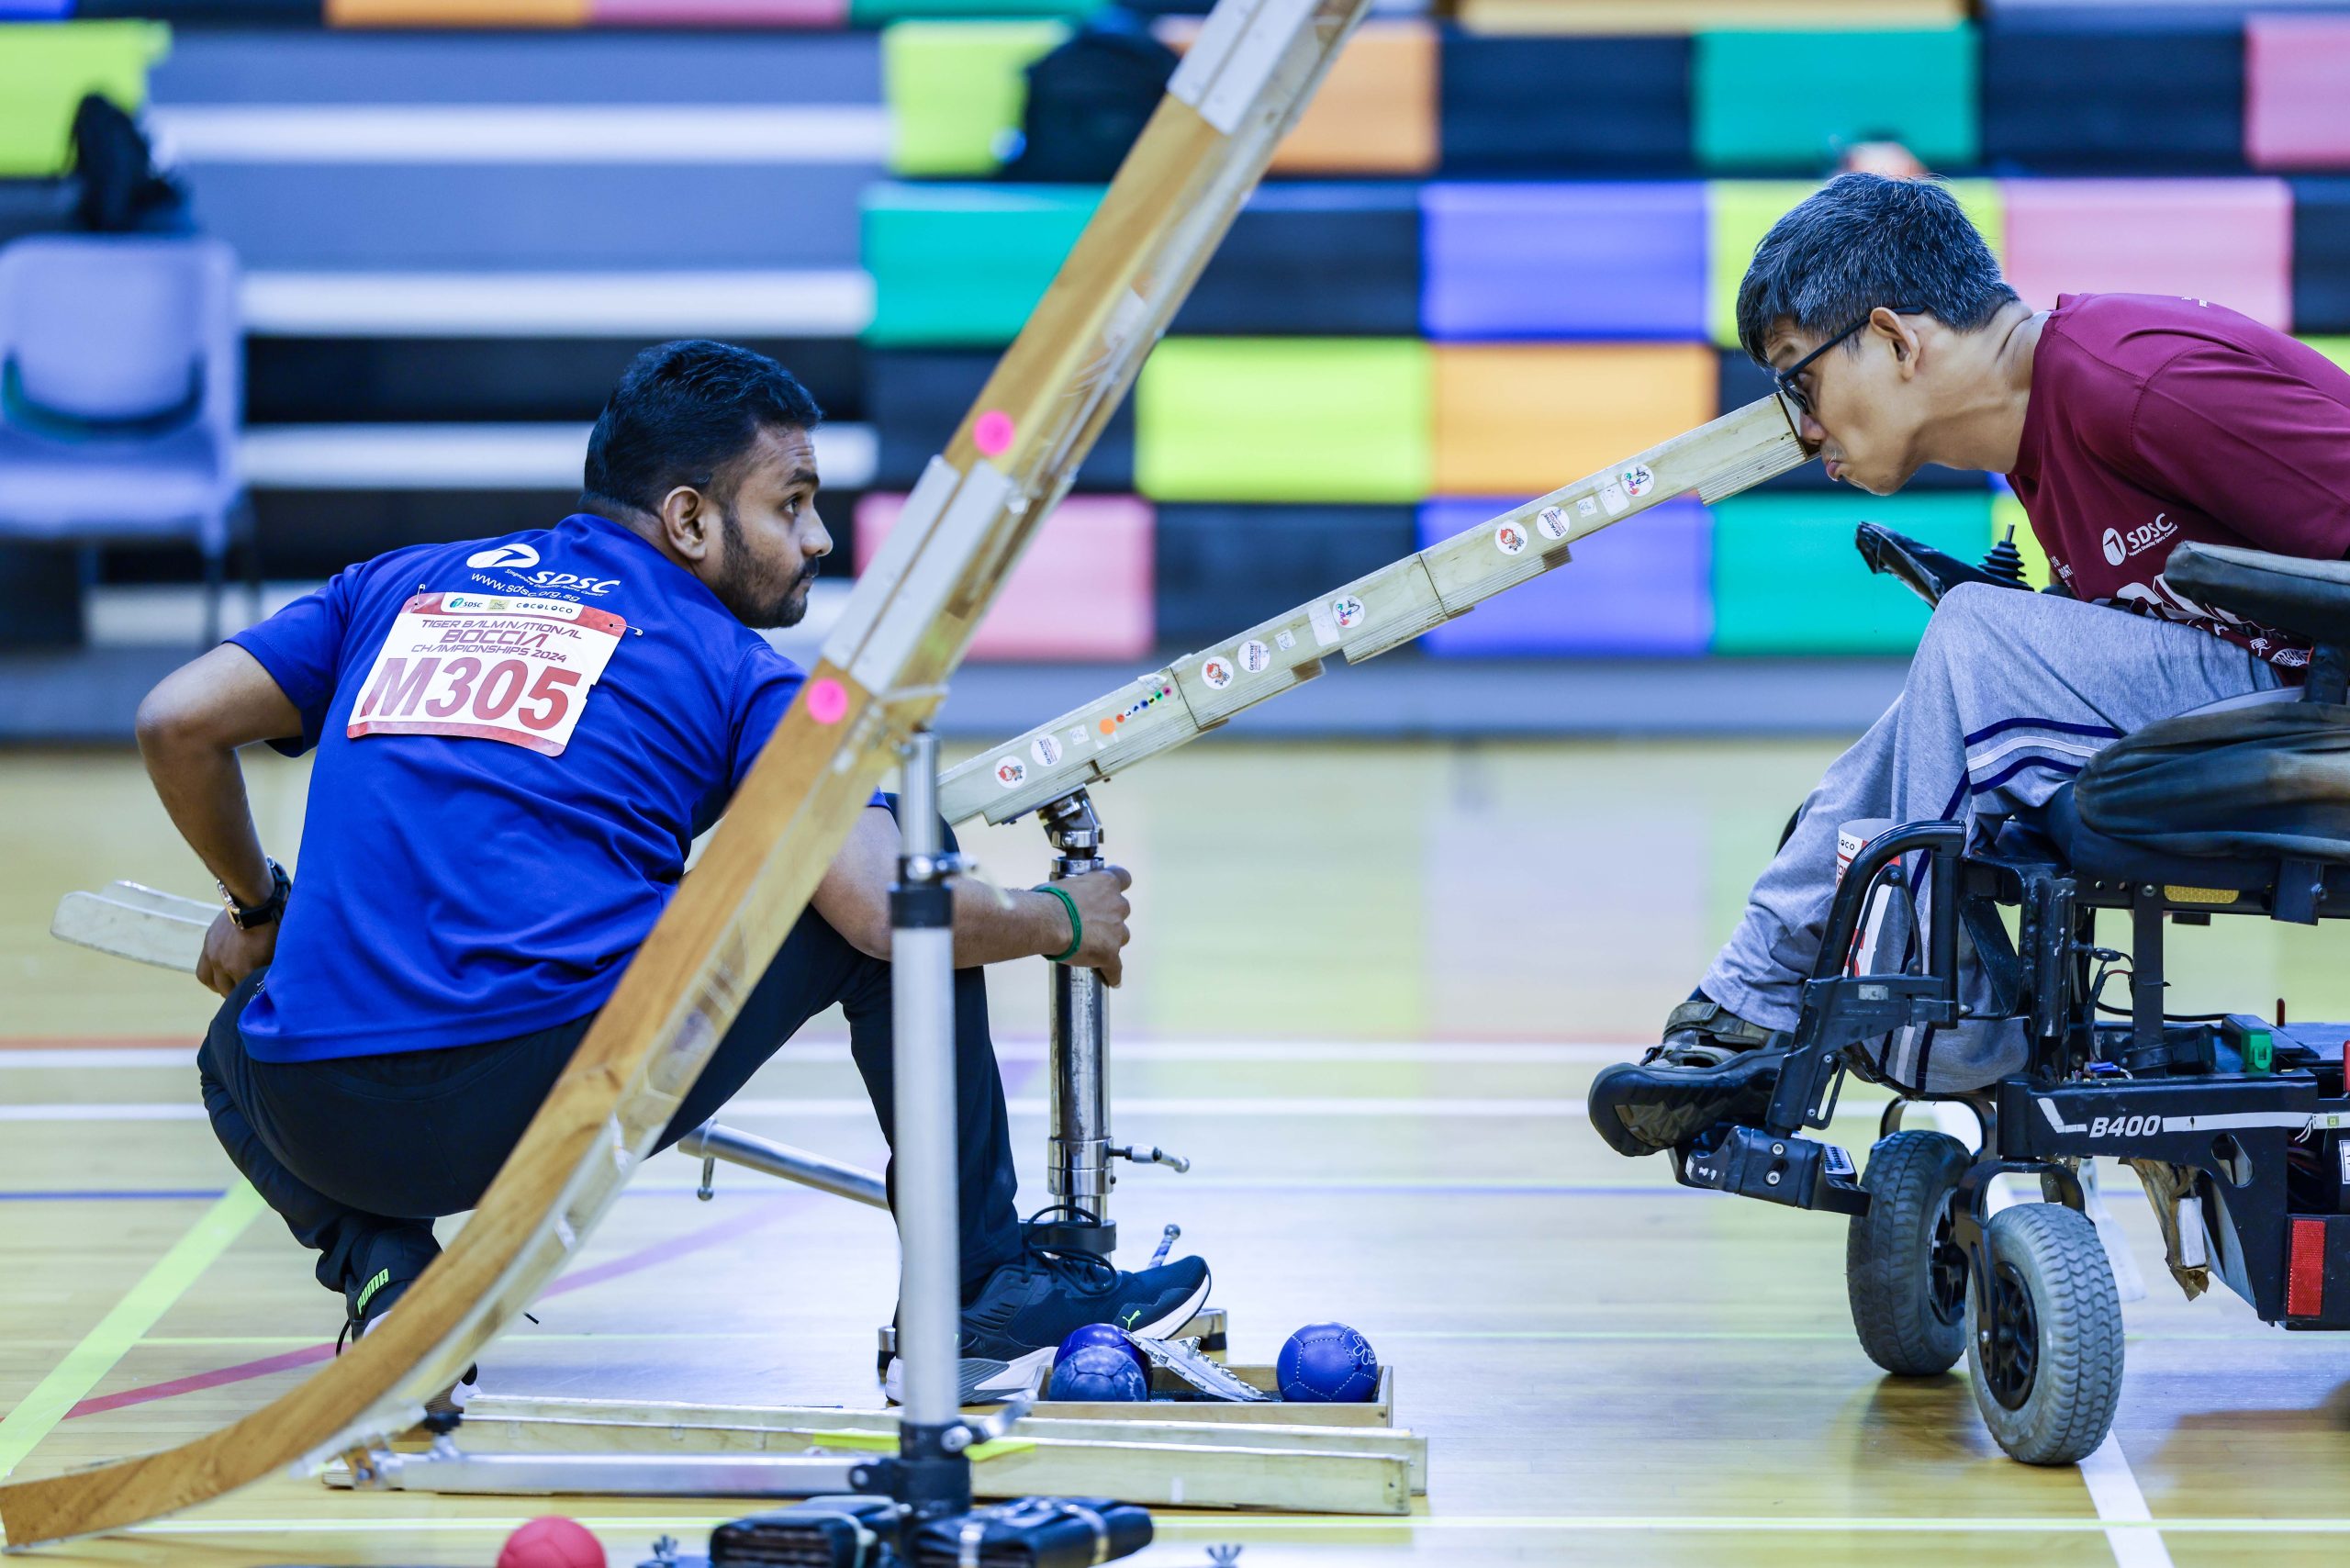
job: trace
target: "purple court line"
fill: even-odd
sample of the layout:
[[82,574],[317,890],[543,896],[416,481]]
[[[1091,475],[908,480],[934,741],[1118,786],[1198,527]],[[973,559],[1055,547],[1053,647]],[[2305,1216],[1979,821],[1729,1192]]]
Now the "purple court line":
[[[789,1196],[772,1200],[749,1213],[731,1217],[558,1280],[540,1298],[545,1299],[663,1264],[763,1228],[799,1206],[803,1200]],[[324,1343],[85,1400],[67,1411],[68,1420],[216,1387],[331,1359],[336,1347]]]

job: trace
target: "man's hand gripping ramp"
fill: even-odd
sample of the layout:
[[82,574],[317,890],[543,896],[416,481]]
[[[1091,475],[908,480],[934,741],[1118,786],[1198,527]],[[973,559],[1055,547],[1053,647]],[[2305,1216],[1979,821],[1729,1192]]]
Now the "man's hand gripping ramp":
[[18,1547],[147,1521],[412,1424],[431,1392],[448,1383],[527,1305],[588,1234],[666,1124],[806,903],[901,739],[932,714],[979,617],[1071,477],[1368,0],[1221,0],[1071,254],[946,450],[926,470],[888,545],[864,575],[810,680],[742,786],[693,876],[687,879],[468,1223],[395,1312],[332,1364],[246,1418],[164,1452],[0,1488],[0,1527]]
[[1334,651],[1354,664],[1387,651],[1508,589],[1568,562],[1572,542],[1675,496],[1693,494],[1710,504],[1798,466],[1810,457],[1781,400],[1775,395],[1729,413],[1610,468],[1546,495],[1173,664],[967,762],[941,779],[942,813],[956,823],[979,815],[1000,824],[1038,809],[1214,729],[1239,711],[1316,678]]

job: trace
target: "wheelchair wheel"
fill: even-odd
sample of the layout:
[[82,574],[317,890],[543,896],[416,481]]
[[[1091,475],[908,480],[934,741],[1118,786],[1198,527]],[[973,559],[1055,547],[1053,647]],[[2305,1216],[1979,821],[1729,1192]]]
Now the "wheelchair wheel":
[[1895,1132],[1874,1146],[1862,1183],[1872,1195],[1869,1210],[1851,1221],[1847,1248],[1848,1295],[1853,1324],[1864,1352],[1881,1368],[1897,1375],[1930,1376],[1948,1372],[1965,1351],[1966,1257],[1952,1238],[1950,1196],[1973,1159],[1960,1142],[1941,1133],[1919,1129]]
[[2060,1465],[2078,1462],[2103,1442],[2117,1406],[2123,1368],[2123,1325],[2111,1271],[2093,1225],[2079,1213],[2057,1204],[2023,1204],[1996,1215],[1985,1236],[1990,1269],[1990,1322],[1979,1323],[1970,1290],[1968,1357],[1975,1403],[1995,1440],[2009,1456],[2030,1464]]

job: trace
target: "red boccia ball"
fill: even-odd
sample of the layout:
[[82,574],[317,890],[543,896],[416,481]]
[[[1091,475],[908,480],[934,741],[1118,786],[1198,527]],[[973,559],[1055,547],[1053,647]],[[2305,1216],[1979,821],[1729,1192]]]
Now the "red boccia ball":
[[551,1516],[532,1519],[515,1530],[501,1548],[496,1568],[608,1568],[607,1555],[601,1544],[591,1532],[569,1518]]

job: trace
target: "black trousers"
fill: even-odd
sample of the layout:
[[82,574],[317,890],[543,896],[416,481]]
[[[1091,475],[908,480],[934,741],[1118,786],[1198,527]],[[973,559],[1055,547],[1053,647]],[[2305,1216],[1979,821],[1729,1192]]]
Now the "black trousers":
[[[254,1059],[246,1049],[237,1019],[266,970],[242,981],[217,1014],[197,1059],[203,1094],[215,1132],[231,1160],[304,1246],[318,1251],[317,1278],[330,1290],[354,1289],[384,1270],[395,1280],[413,1279],[438,1251],[430,1221],[474,1207],[589,1027],[593,1015],[512,1039],[464,1047],[316,1062],[275,1063]],[[886,1136],[894,1139],[890,965],[858,951],[811,909],[785,942],[659,1141],[663,1149],[710,1119],[810,1017],[838,1002],[849,1019],[852,1054]],[[1023,1251],[1006,1105],[988,1026],[983,969],[957,970],[955,991],[961,1269],[967,1301],[995,1269]]]

